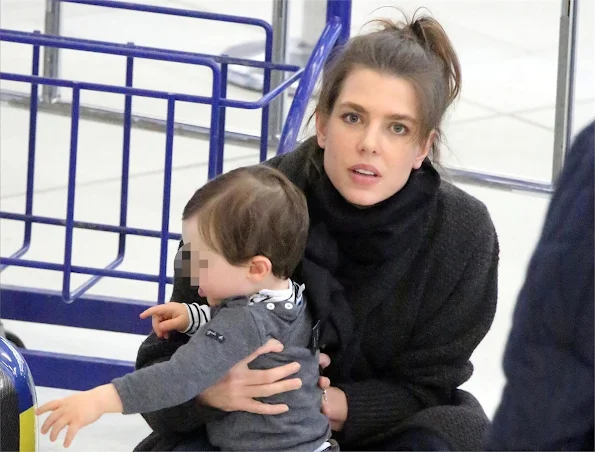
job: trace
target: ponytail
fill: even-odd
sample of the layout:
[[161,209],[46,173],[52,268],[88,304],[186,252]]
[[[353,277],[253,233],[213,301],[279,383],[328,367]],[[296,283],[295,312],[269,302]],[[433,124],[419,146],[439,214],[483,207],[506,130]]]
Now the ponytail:
[[447,81],[449,89],[447,105],[449,105],[459,96],[461,89],[461,70],[459,60],[453,47],[451,42],[442,26],[433,17],[423,16],[415,19],[407,26],[416,37],[418,43],[441,60],[444,68],[444,75]]

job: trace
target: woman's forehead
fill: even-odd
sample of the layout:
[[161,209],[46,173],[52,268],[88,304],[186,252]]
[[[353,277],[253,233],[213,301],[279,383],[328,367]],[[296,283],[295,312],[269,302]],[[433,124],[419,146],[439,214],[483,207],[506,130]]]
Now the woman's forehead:
[[346,77],[341,91],[337,100],[337,105],[355,105],[369,113],[381,113],[386,116],[397,116],[415,119],[417,110],[417,98],[415,90],[410,82],[402,78],[365,68],[356,68]]

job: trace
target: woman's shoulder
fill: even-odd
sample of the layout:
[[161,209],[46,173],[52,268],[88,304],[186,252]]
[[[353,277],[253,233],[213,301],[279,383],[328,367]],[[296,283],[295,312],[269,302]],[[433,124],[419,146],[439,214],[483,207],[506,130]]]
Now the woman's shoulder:
[[490,277],[499,260],[499,243],[495,228],[488,210],[485,204],[470,194],[448,182],[443,181],[439,190],[435,219],[430,230],[427,258],[434,289],[438,293],[449,294],[464,276],[465,271],[472,271],[472,277],[480,279]]
[[300,188],[304,189],[310,172],[316,164],[315,154],[320,149],[317,144],[315,137],[311,137],[299,144],[296,149],[290,152],[276,156],[263,163],[266,165],[275,168],[281,172]]
[[[465,191],[446,181],[442,181],[438,195],[437,218],[439,229],[443,234],[447,235],[449,240],[466,242],[468,245],[480,241],[493,242],[496,238],[496,231],[490,214],[486,205],[478,199]],[[460,240],[452,240],[457,237]]]

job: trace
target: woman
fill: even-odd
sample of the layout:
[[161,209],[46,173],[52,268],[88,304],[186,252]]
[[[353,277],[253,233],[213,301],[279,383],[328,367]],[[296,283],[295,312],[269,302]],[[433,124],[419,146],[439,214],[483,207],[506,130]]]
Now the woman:
[[[469,357],[490,328],[495,311],[497,296],[498,241],[486,207],[468,194],[441,180],[431,162],[437,159],[441,119],[460,91],[460,67],[455,53],[442,27],[432,18],[420,17],[404,25],[383,21],[381,30],[351,39],[334,57],[324,73],[316,115],[316,134],[292,152],[266,162],[286,174],[306,195],[312,220],[306,254],[294,278],[304,283],[314,316],[320,321],[324,374],[320,387],[327,389],[323,408],[342,450],[478,450],[488,421],[480,405],[471,395],[457,388],[473,374]],[[257,398],[297,388],[300,382],[290,378],[296,370],[293,364],[266,371],[251,371],[247,364],[259,354],[274,350],[280,345],[270,343],[233,368],[225,379],[185,405],[144,416],[155,432],[140,445],[138,450],[185,450],[210,449],[204,440],[203,423],[226,412],[241,410],[273,415],[278,407],[261,404]],[[164,342],[151,335],[140,348],[136,366],[140,368],[168,358],[185,339],[176,337]],[[187,280],[175,279],[173,301],[195,302],[200,298]]]

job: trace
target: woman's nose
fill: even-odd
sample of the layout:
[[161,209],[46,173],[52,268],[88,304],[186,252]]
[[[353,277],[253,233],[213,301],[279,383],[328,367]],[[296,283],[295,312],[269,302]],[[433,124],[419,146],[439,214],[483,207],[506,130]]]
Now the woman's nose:
[[366,126],[364,130],[359,144],[358,149],[361,153],[365,153],[378,154],[380,150],[379,147],[380,131],[378,126],[371,124]]

